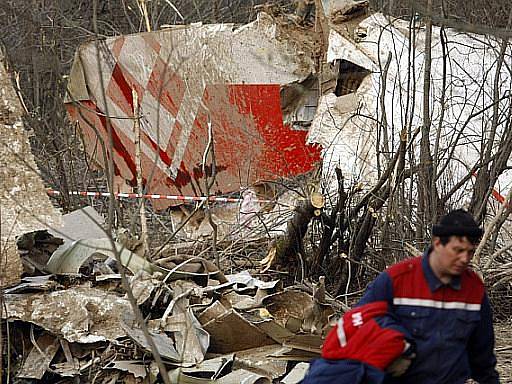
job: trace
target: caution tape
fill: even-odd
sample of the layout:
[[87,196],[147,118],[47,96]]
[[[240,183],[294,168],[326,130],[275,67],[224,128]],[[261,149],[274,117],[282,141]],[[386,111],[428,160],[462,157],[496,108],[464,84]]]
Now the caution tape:
[[[73,196],[96,197],[111,197],[112,195],[116,198],[139,199],[145,199],[168,200],[190,202],[200,202],[205,201],[231,203],[238,203],[244,200],[240,198],[231,198],[215,196],[195,196],[173,195],[149,194],[127,193],[114,193],[90,191],[69,191],[68,194]],[[47,192],[49,196],[60,196],[63,194],[59,191],[49,189]],[[255,200],[255,202],[264,203],[271,203],[271,200]]]
[[[492,195],[493,197],[498,203],[503,204],[505,203],[505,197],[499,192],[494,188],[492,190]],[[473,172],[472,176],[476,178],[477,174],[476,172]]]

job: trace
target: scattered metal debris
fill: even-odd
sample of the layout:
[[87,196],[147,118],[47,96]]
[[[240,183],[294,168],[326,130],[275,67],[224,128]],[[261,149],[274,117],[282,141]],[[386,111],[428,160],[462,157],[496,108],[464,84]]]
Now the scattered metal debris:
[[71,212],[62,216],[62,220],[63,224],[62,228],[54,229],[49,229],[49,233],[56,237],[62,238],[66,241],[74,241],[84,239],[96,239],[105,238],[106,233],[103,227],[105,224],[105,219],[93,207],[87,206],[85,207]]
[[281,381],[282,384],[296,384],[300,383],[303,378],[304,378],[309,367],[309,363],[298,363],[289,373],[286,377],[284,377]]
[[[156,333],[150,331],[150,335],[153,340],[160,355],[163,358],[173,362],[180,362],[181,358],[179,354],[175,348],[173,340],[164,333]],[[125,325],[121,323],[123,328],[130,338],[136,343],[148,352],[152,352],[148,341],[145,337],[142,330],[137,328],[132,328]]]
[[119,258],[121,265],[129,269],[133,274],[143,270],[149,273],[158,272],[165,273],[166,270],[150,263],[146,260],[129,250],[120,244],[113,241],[110,239],[106,238],[104,239],[85,239],[76,241],[69,244],[65,244],[55,251],[49,260],[45,268],[49,272],[56,274],[79,274],[80,269],[85,262],[95,255],[100,255],[105,259],[109,257],[114,260]]
[[[17,324],[14,338],[20,343],[24,361],[15,372],[18,378],[44,381],[97,375],[106,383],[113,383],[117,380],[136,383],[152,383],[161,381],[150,345],[141,327],[137,324],[127,297],[120,283],[123,273],[128,273],[128,284],[143,315],[151,338],[168,371],[172,383],[270,383],[289,374],[290,361],[305,362],[318,355],[321,336],[304,330],[303,324],[319,299],[299,289],[282,291],[280,281],[255,277],[245,270],[225,276],[211,263],[197,257],[173,257],[174,268],[167,269],[152,263],[108,239],[83,239],[61,245],[55,250],[44,267],[33,272],[42,275],[28,276],[4,295],[3,319]],[[39,234],[28,238],[34,255],[38,246],[45,248],[46,242],[29,240],[48,236]],[[115,257],[119,258],[125,271],[118,271],[115,264],[107,264]],[[327,316],[323,316],[324,324],[318,324],[319,329],[327,326]],[[33,346],[27,350],[21,346],[28,342]],[[93,267],[84,267],[93,257]],[[194,269],[184,269],[194,263]]]
[[46,293],[20,294],[4,294],[5,309],[2,313],[2,319],[17,320],[32,323],[56,335],[63,337],[69,342],[88,343],[94,343],[100,341],[112,341],[126,335],[120,326],[121,321],[133,321],[131,307],[126,299],[99,289],[82,286]]
[[49,366],[59,348],[59,339],[47,333],[43,333],[38,339],[33,341],[33,347],[26,358],[20,370],[17,375],[18,378],[33,379],[40,380],[49,368]]

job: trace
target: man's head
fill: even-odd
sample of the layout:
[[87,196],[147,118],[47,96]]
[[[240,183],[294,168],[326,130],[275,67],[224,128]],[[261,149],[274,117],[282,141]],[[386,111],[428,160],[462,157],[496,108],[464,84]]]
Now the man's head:
[[468,266],[473,256],[474,251],[482,235],[482,230],[469,213],[462,209],[458,209],[449,213],[440,219],[439,224],[433,226],[432,235],[433,233],[432,245],[433,250],[430,257],[430,264],[436,275],[447,280],[452,277],[460,275]]

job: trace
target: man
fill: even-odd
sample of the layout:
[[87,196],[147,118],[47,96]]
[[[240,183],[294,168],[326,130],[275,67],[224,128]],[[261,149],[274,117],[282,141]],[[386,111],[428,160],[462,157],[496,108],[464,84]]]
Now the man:
[[392,266],[382,273],[377,278],[369,287],[358,305],[385,300],[392,306],[392,312],[411,335],[416,345],[416,357],[404,375],[397,378],[388,378],[385,383],[446,384],[464,384],[469,377],[481,384],[499,384],[499,376],[495,369],[494,338],[491,309],[482,280],[469,267],[475,248],[481,237],[482,231],[469,213],[463,210],[455,210],[443,217],[438,225],[433,226],[432,246],[421,257],[413,258]]

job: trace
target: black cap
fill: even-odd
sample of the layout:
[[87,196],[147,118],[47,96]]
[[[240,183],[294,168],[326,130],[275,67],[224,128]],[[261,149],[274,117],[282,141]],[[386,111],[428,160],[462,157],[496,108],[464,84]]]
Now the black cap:
[[433,236],[443,237],[446,236],[463,236],[473,238],[480,238],[484,232],[478,225],[472,216],[472,215],[463,209],[458,209],[450,212],[441,218],[439,224],[433,225],[432,232]]

